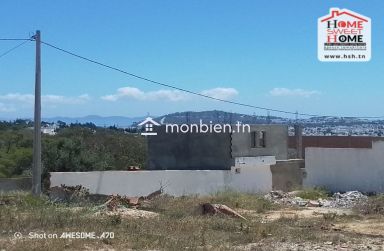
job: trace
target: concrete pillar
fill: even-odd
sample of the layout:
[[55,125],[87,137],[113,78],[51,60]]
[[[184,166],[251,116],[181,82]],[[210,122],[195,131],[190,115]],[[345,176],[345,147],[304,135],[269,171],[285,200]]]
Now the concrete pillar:
[[302,138],[302,126],[298,124],[295,124],[294,127],[296,142],[296,146],[297,156],[295,156],[299,159],[303,159],[303,155]]

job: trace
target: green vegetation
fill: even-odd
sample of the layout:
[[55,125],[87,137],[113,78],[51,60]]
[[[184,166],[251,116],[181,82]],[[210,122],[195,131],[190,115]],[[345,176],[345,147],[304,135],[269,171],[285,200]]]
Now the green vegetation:
[[[57,134],[53,136],[43,134],[42,141],[42,151],[43,173],[45,178],[50,171],[80,171],[103,170],[125,170],[130,166],[138,166],[145,169],[146,149],[145,139],[140,135],[133,133],[126,133],[123,129],[119,129],[115,127],[105,128],[96,127],[93,123],[79,124],[72,124],[68,126],[64,123],[60,121],[60,129],[58,129]],[[31,172],[32,160],[33,131],[32,128],[33,124],[27,120],[18,120],[11,122],[0,122],[0,177],[28,176]]]
[[322,198],[320,199],[323,199],[329,197],[329,191],[324,188],[306,188],[308,189],[301,190],[295,195],[302,198],[304,199],[315,200]]
[[29,126],[32,126],[27,121],[21,120],[17,120],[13,122],[0,122],[0,177],[9,177],[21,175],[30,169],[32,161],[32,132],[25,129]]

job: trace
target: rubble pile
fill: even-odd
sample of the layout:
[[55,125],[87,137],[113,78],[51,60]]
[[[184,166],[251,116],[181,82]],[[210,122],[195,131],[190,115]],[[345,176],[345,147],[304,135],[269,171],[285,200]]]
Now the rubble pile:
[[333,199],[331,202],[331,207],[335,207],[350,208],[361,202],[366,202],[368,199],[368,197],[360,192],[356,191],[348,191],[350,192],[342,193],[336,193],[333,195]]
[[316,200],[303,199],[303,198],[297,196],[299,191],[290,192],[276,191],[272,191],[265,195],[264,198],[274,203],[282,205],[294,206],[305,207],[318,207],[341,208],[352,208],[357,204],[365,201],[369,198],[367,196],[358,191],[350,191],[343,193],[336,193],[331,197],[324,199],[320,198]]
[[135,197],[123,196],[117,194],[109,196],[106,202],[101,205],[97,206],[93,209],[97,212],[95,212],[95,216],[106,215],[119,215],[124,217],[145,218],[150,218],[159,215],[156,213],[139,209],[137,208],[153,199],[162,194],[162,189],[160,189],[146,196]]
[[147,202],[162,194],[162,189],[160,189],[146,196],[134,197],[125,196],[121,196],[117,194],[115,195],[111,195],[108,199],[104,204],[110,211],[114,211],[120,206],[137,207],[141,205],[142,203]]
[[74,186],[67,186],[62,184],[60,187],[56,186],[57,187],[52,187],[49,192],[49,197],[51,201],[58,202],[71,202],[79,200],[82,200],[88,196],[89,196],[89,190],[86,188],[80,185]]
[[[156,213],[138,209],[138,207],[145,206],[146,203],[150,203],[151,200],[161,195],[163,191],[162,187],[158,190],[146,196],[135,197],[123,196],[117,194],[108,196],[109,195],[95,194],[90,194],[88,189],[80,185],[72,186],[61,185],[61,186],[52,187],[49,191],[49,198],[52,202],[67,203],[87,203],[91,202],[94,204],[103,203],[100,205],[93,207],[93,211],[95,212],[95,216],[104,215],[118,215],[122,216],[139,218],[148,217],[153,217],[159,215]],[[5,204],[5,201],[0,201],[0,205]]]
[[144,201],[144,197],[131,197],[116,195],[111,195],[108,200],[104,204],[107,208],[108,210],[112,211],[116,211],[117,208],[121,206],[134,207],[139,206],[142,201]]

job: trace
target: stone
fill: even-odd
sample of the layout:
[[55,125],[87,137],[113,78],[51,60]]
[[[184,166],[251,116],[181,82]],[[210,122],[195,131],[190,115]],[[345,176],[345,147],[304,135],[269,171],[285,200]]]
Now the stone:
[[320,203],[319,202],[314,200],[310,200],[307,204],[308,207],[320,207]]
[[308,204],[308,200],[303,199],[300,197],[294,197],[291,202],[292,202],[293,205],[297,205],[303,207],[307,205]]

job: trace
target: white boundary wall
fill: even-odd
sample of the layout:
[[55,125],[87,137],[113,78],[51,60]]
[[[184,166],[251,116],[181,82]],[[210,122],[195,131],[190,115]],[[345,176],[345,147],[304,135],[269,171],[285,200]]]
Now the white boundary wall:
[[178,196],[193,194],[206,195],[225,189],[231,189],[244,192],[269,192],[272,188],[272,176],[269,165],[276,164],[275,156],[265,156],[263,157],[242,157],[235,160],[235,166],[230,170],[171,170],[149,171],[105,171],[83,172],[51,172],[51,187],[63,184],[70,186],[81,185],[89,189],[91,193],[104,194],[117,194],[131,196],[143,196],[155,191],[164,185],[164,192],[171,195]]
[[358,190],[364,192],[384,192],[384,141],[373,141],[372,145],[372,149],[354,148],[306,148],[305,153],[305,168],[308,176],[304,179],[304,186],[310,187],[315,186],[324,186],[333,191],[343,191]]

